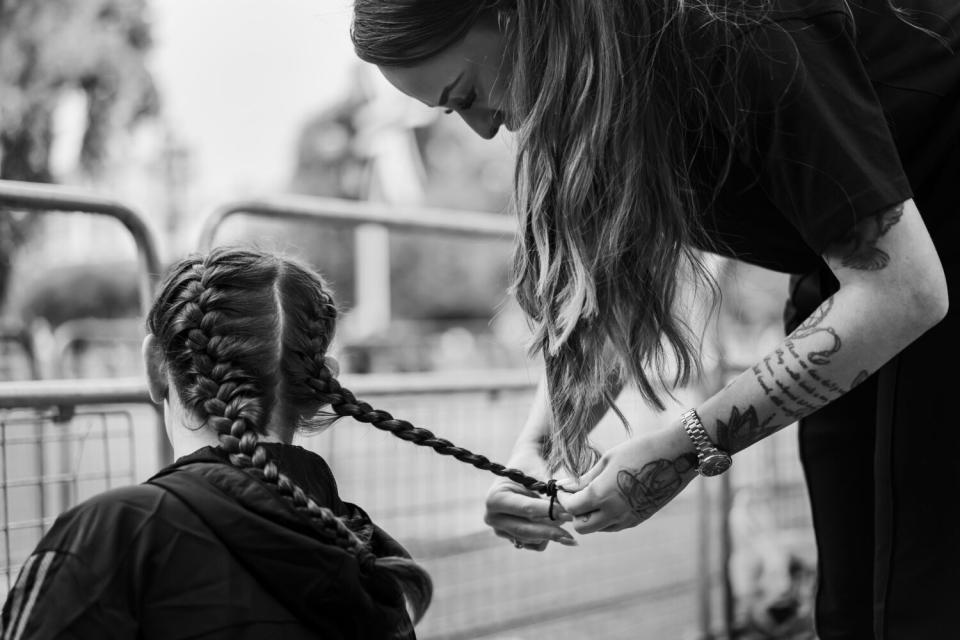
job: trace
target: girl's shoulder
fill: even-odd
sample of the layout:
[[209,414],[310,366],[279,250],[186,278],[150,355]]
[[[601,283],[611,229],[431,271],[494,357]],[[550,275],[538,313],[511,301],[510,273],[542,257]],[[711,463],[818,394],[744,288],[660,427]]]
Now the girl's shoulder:
[[[155,527],[178,522],[187,524],[191,517],[182,504],[161,488],[150,484],[141,484],[112,489],[96,495],[63,512],[57,519],[41,543],[41,548],[88,556],[92,553],[109,553],[111,549],[124,549]],[[115,540],[119,546],[110,545]]]

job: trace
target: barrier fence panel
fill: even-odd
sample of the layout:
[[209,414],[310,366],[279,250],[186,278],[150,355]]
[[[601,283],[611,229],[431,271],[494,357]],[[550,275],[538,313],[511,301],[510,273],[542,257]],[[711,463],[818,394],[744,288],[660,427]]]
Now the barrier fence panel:
[[[483,499],[492,478],[453,460],[439,460],[431,451],[419,449],[363,425],[342,425],[306,443],[329,458],[346,499],[359,503],[421,558],[437,582],[436,603],[418,632],[425,638],[541,637],[558,638],[633,638],[639,635],[668,638],[710,637],[711,631],[710,599],[724,584],[717,569],[718,553],[697,553],[717,536],[703,528],[723,522],[718,514],[706,518],[717,506],[715,496],[688,491],[642,527],[613,536],[593,536],[581,539],[579,549],[551,545],[544,553],[521,553],[495,535],[482,523]],[[215,209],[205,222],[198,243],[201,251],[216,245],[216,234],[227,219],[241,215],[284,220],[308,221],[336,227],[355,227],[372,223],[394,231],[465,237],[513,239],[516,220],[497,214],[396,207],[381,204],[296,196],[283,196],[229,203]],[[449,390],[427,396],[402,394],[403,382],[391,393],[381,388],[369,402],[439,433],[443,437],[496,459],[505,460],[529,408],[533,382],[524,389],[502,389],[504,376],[488,372],[488,382],[477,390]]]
[[[762,462],[738,462],[735,473],[717,484],[699,481],[644,525],[612,536],[581,537],[578,549],[552,545],[543,553],[520,552],[494,535],[482,522],[483,498],[494,477],[357,422],[343,420],[326,432],[300,441],[326,458],[336,474],[343,498],[361,505],[380,524],[403,542],[434,576],[437,599],[417,633],[424,638],[632,638],[640,636],[664,638],[713,638],[718,604],[727,623],[733,617],[729,581],[718,569],[730,551],[727,509],[743,485],[773,487],[794,504],[798,477],[776,441],[751,450]],[[0,383],[0,589],[7,589],[20,563],[58,513],[86,497],[115,486],[143,480],[168,459],[157,443],[166,443],[142,380],[115,380]],[[480,371],[469,376],[442,374],[345,376],[344,384],[364,400],[469,449],[504,463],[533,396],[534,377],[525,371]],[[221,221],[237,213],[314,220],[322,224],[353,225],[375,222],[391,228],[460,235],[511,238],[515,222],[501,215],[390,209],[374,205],[307,198],[279,198],[232,204],[218,209],[205,226],[200,245],[210,247]],[[0,204],[16,203],[104,212],[119,205],[78,201],[76,194],[51,196],[0,182]],[[140,253],[147,275],[141,293],[148,293],[158,269],[154,250]],[[787,509],[776,518],[803,520],[799,511]]]
[[[698,506],[695,491],[686,493],[643,526],[611,536],[599,535],[579,538],[579,548],[552,545],[542,553],[515,550],[510,542],[497,537],[483,522],[484,496],[495,478],[455,460],[407,443],[372,427],[344,419],[327,432],[301,441],[325,457],[335,472],[343,499],[360,504],[376,521],[403,542],[432,575],[436,589],[434,603],[417,632],[425,639],[488,638],[690,638],[697,632],[697,587],[700,575],[697,564]],[[480,372],[474,384],[455,389],[438,387],[429,393],[403,392],[404,380],[425,380],[425,376],[396,376],[393,387],[345,383],[359,398],[493,460],[505,462],[532,400],[534,381],[527,372]]]
[[[101,215],[115,219],[127,230],[136,245],[138,265],[138,291],[141,316],[145,316],[152,302],[153,292],[161,274],[162,268],[155,238],[144,218],[136,209],[116,200],[83,190],[57,185],[0,180],[0,207],[25,211],[32,214],[44,214],[53,212]],[[155,438],[158,448],[157,454],[160,460],[170,460],[170,449],[166,439],[158,433]],[[51,355],[53,369],[63,366],[62,353]]]
[[134,483],[159,465],[156,455],[157,414],[141,381],[135,379],[96,381],[36,381],[0,383],[0,598],[5,597],[23,562],[58,515],[76,504],[105,490]]
[[[495,477],[423,447],[414,446],[367,425],[345,418],[324,433],[299,439],[300,444],[323,455],[335,472],[342,497],[363,507],[423,563],[436,581],[436,601],[417,633],[424,638],[546,637],[553,638],[632,638],[638,632],[664,638],[687,638],[695,628],[697,569],[696,547],[698,507],[694,494],[682,496],[643,527],[616,535],[581,538],[578,549],[553,545],[543,553],[520,552],[491,532],[482,522],[483,496]],[[156,415],[141,380],[42,381],[0,384],[0,591],[8,589],[24,559],[59,513],[96,493],[147,478],[162,464],[153,456]],[[345,376],[344,383],[362,399],[494,460],[505,461],[534,391],[534,381],[527,372],[498,371],[469,376],[435,375]]]
[[138,273],[141,311],[145,315],[149,308],[154,288],[162,270],[155,240],[144,219],[136,210],[118,201],[85,191],[56,185],[0,180],[0,207],[25,210],[34,213],[61,212],[75,212],[102,215],[114,218],[124,226],[136,243],[140,268]]

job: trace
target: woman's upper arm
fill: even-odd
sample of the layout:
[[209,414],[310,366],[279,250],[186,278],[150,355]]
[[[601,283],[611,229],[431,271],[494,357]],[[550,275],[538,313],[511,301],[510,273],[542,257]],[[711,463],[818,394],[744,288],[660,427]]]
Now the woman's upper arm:
[[826,247],[822,256],[838,280],[841,288],[850,287],[863,288],[873,293],[892,313],[894,306],[935,325],[946,314],[948,303],[946,282],[942,266],[932,241],[914,202],[910,199],[859,220],[847,233]]

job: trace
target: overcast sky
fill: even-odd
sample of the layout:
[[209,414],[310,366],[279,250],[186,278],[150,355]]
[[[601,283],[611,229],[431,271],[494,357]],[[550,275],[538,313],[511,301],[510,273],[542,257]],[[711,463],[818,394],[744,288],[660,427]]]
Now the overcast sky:
[[357,68],[348,35],[351,0],[151,0],[155,39],[153,65],[162,95],[165,116],[191,149],[196,184],[204,194],[216,198],[281,189],[287,183],[292,167],[294,141],[304,120],[345,92]]

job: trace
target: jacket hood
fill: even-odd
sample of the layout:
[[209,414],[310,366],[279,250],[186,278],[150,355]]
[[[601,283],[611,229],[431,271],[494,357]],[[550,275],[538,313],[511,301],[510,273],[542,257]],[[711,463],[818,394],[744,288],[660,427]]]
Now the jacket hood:
[[[324,540],[319,534],[318,525],[299,511],[273,486],[231,465],[227,453],[220,448],[206,447],[180,459],[154,476],[148,482],[166,489],[192,509],[246,570],[270,593],[307,625],[323,633],[322,637],[335,637],[334,629],[350,638],[376,638],[397,637],[385,609],[406,616],[404,599],[398,588],[371,580],[361,569],[355,555]],[[264,447],[283,473],[295,481],[319,504],[330,509],[350,523],[351,528],[370,538],[371,548],[377,555],[407,555],[403,548],[372,523],[366,513],[357,507],[341,501],[331,471],[320,456],[296,446],[264,443]]]

